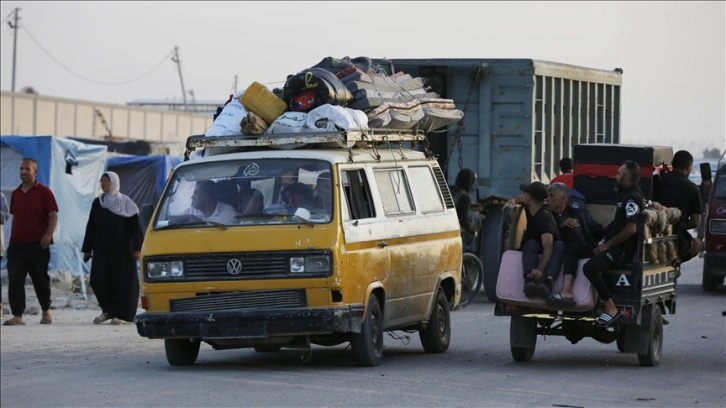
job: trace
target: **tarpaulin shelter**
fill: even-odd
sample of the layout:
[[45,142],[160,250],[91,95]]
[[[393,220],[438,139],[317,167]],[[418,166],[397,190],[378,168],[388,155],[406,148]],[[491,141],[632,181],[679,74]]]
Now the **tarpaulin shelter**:
[[120,176],[120,191],[128,196],[141,208],[143,204],[151,204],[155,205],[160,197],[167,179],[172,169],[182,161],[182,156],[156,155],[149,156],[121,156],[109,157],[107,161],[107,170],[115,172]]
[[[20,185],[19,169],[22,158],[27,157],[35,159],[38,163],[37,180],[50,188],[53,192],[59,208],[58,223],[54,235],[54,243],[51,248],[50,270],[70,271],[73,276],[80,276],[88,266],[82,263],[80,251],[91,206],[100,189],[99,180],[106,167],[107,146],[87,144],[60,137],[48,136],[0,136],[0,186],[10,205],[12,191]],[[10,238],[11,219],[4,225],[6,241]]]

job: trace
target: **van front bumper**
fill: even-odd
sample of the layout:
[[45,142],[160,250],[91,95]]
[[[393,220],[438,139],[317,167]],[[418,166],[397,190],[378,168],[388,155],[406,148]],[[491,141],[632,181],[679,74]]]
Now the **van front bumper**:
[[363,305],[342,307],[328,308],[264,309],[210,312],[188,312],[142,313],[134,318],[139,336],[151,338],[249,339],[263,339],[278,336],[303,335],[356,332],[360,332],[364,311]]

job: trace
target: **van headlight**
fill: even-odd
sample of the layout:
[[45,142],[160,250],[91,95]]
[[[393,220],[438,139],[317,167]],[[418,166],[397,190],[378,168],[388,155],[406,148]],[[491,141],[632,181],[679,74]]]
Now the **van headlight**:
[[331,266],[330,256],[326,255],[313,255],[309,256],[290,257],[290,273],[317,273],[330,272]]
[[184,277],[184,267],[182,261],[149,261],[146,266],[146,274],[148,278],[153,279],[175,278]]

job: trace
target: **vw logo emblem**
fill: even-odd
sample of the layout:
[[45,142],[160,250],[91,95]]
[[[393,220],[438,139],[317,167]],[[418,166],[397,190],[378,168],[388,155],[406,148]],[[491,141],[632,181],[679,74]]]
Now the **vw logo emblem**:
[[237,275],[241,273],[242,269],[242,264],[240,260],[235,258],[231,258],[226,264],[227,270],[231,275]]

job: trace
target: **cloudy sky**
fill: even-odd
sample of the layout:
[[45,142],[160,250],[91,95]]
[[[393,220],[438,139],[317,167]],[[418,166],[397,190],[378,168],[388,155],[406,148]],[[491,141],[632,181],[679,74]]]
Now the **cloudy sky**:
[[235,85],[242,90],[254,81],[280,87],[288,75],[313,65],[325,57],[361,56],[399,58],[530,58],[604,69],[623,68],[622,143],[664,144],[690,150],[699,158],[704,148],[726,149],[726,1],[536,2],[349,2],[109,2],[43,2],[1,1],[0,6],[0,89],[11,90],[14,33],[7,21],[17,6],[20,18],[17,42],[16,91],[30,85],[41,95],[123,104],[136,99],[182,99],[178,67],[170,58],[172,50],[178,45],[184,83],[197,100],[224,100]]

